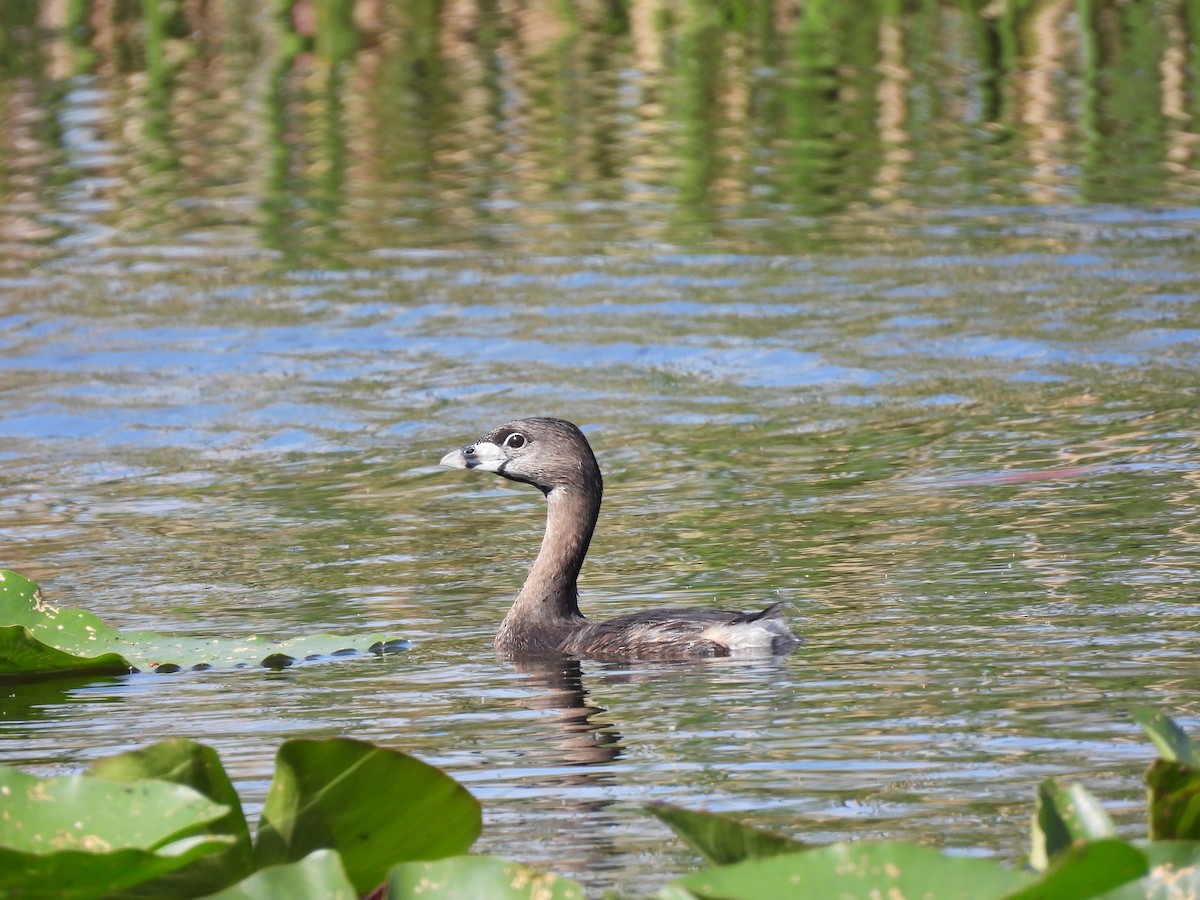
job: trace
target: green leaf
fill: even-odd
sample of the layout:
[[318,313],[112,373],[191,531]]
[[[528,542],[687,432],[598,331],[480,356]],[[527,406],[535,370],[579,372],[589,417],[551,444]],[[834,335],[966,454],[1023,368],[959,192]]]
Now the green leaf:
[[283,897],[289,900],[357,900],[359,895],[346,873],[338,853],[332,850],[317,850],[297,862],[265,868],[228,889],[209,896],[206,900],[278,900]]
[[72,654],[49,645],[35,637],[32,631],[23,625],[0,626],[0,683],[8,681],[26,681],[75,675],[123,675],[133,671],[134,667],[128,660],[116,653],[103,653],[91,657]]
[[1141,725],[1157,748],[1162,759],[1200,767],[1200,750],[1174,720],[1162,713],[1147,709],[1140,709],[1133,712],[1133,718]]
[[389,866],[400,861],[436,859],[465,852],[481,832],[480,805],[462,786],[441,771],[403,753],[344,738],[287,741],[278,752],[274,779],[268,792],[255,843],[255,855],[260,866],[297,861],[318,848],[337,848],[350,879],[361,894],[383,881]]
[[0,765],[0,796],[4,799],[0,821],[0,896],[44,896],[83,898],[106,896],[172,871],[228,846],[231,839],[204,833],[207,825],[225,815],[228,810],[186,787],[153,780],[129,784],[81,775],[41,778]]
[[1190,841],[1162,841],[1146,844],[1139,844],[1139,848],[1149,861],[1150,869],[1146,875],[1103,895],[1104,900],[1181,900],[1185,898],[1200,896],[1200,842]]
[[1148,768],[1145,778],[1149,789],[1149,835],[1152,840],[1200,840],[1200,769],[1182,763],[1159,758]]
[[1068,849],[1076,842],[1097,841],[1116,836],[1115,826],[1097,799],[1079,784],[1064,785],[1053,779],[1046,779],[1038,788],[1037,805],[1032,824],[1032,846],[1029,864],[1038,871],[1046,870],[1054,857]]
[[91,776],[127,783],[135,783],[145,779],[153,779],[186,786],[229,809],[225,815],[208,823],[204,829],[208,834],[227,836],[233,843],[219,853],[206,856],[166,877],[139,886],[130,896],[169,897],[212,892],[233,884],[251,874],[255,864],[250,835],[239,798],[215,751],[192,741],[178,739],[160,742],[149,747],[106,758],[92,765],[88,772]]
[[47,602],[36,584],[14,572],[0,569],[0,678],[0,682],[35,680],[77,674],[124,674],[134,671],[174,672],[186,668],[263,666],[282,669],[305,659],[364,654],[384,654],[407,648],[407,642],[382,636],[351,638],[332,635],[314,635],[274,641],[254,636],[236,639],[203,638],[134,631],[120,632],[87,611],[53,606]]
[[1147,857],[1130,843],[1117,839],[1106,839],[1075,844],[1055,856],[1051,868],[1035,883],[1008,895],[1005,900],[1087,900],[1142,877],[1148,870]]
[[0,847],[0,896],[8,898],[33,898],[52,897],[58,900],[95,900],[117,896],[141,883],[163,876],[223,847],[225,843],[211,838],[188,838],[154,852],[132,848],[98,852],[66,850],[46,855],[29,854]]
[[677,887],[699,898],[718,897],[724,900],[775,900],[782,897],[836,897],[840,900],[872,900],[879,897],[918,897],[929,900],[988,900],[1001,897],[1031,882],[1031,874],[1006,869],[991,860],[967,857],[948,857],[929,847],[891,842],[863,843],[841,842],[813,849],[704,870],[670,883],[671,896],[678,896]]
[[[0,569],[0,639],[0,681],[29,680],[73,674],[126,674],[132,670],[132,664],[119,654],[91,642],[108,629],[92,615],[81,612],[58,623],[59,611],[45,602],[37,584],[12,571]],[[69,630],[82,637],[84,641],[74,641],[68,650],[53,639]]]
[[522,864],[486,856],[458,856],[432,862],[425,861],[404,863],[392,867],[388,875],[386,896],[391,900],[425,900],[429,898],[485,898],[489,900],[581,900],[584,895],[582,885],[563,877],[538,872]]
[[801,842],[738,823],[723,815],[709,812],[691,811],[664,804],[656,804],[645,808],[666,824],[694,850],[714,865],[720,865],[790,853],[803,849],[805,845]]
[[6,766],[0,766],[0,796],[5,797],[4,811],[9,814],[0,818],[0,838],[5,846],[36,853],[50,853],[65,849],[136,847],[153,850],[185,837],[203,833],[207,824],[227,814],[227,809],[185,786],[155,781],[143,781],[131,784],[79,774],[40,778]]

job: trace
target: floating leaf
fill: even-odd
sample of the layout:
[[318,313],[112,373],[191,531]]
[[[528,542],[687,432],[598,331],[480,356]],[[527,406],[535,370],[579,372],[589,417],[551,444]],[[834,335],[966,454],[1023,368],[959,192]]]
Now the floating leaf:
[[272,640],[254,636],[242,639],[188,637],[136,631],[122,632],[103,623],[98,617],[84,610],[56,607],[46,602],[37,584],[16,573],[0,569],[0,655],[0,681],[33,680],[76,674],[124,674],[134,671],[176,672],[188,668],[267,666],[280,669],[306,659],[372,654],[380,655],[408,648],[407,641],[381,636],[350,638],[332,635],[305,636],[287,640]]
[[1139,844],[1139,848],[1149,862],[1150,870],[1144,877],[1127,883],[1116,889],[1103,895],[1105,900],[1180,900],[1200,896],[1200,842],[1190,841],[1162,841],[1146,844]]
[[585,895],[579,883],[556,875],[541,873],[523,864],[485,856],[457,856],[436,861],[410,862],[393,866],[388,875],[386,896],[391,900],[425,900],[429,898],[485,898],[489,900],[579,900]]
[[691,811],[663,804],[648,806],[647,810],[666,824],[699,854],[716,866],[803,850],[805,845],[801,842],[741,824],[723,815],[709,812]]
[[660,896],[680,897],[677,887],[696,897],[719,897],[725,900],[775,900],[782,897],[837,897],[843,900],[872,900],[879,897],[919,897],[925,900],[988,900],[1001,897],[1030,883],[1031,874],[1007,869],[988,859],[946,856],[929,847],[891,842],[862,843],[840,842],[822,847],[705,870],[671,882]]
[[70,675],[123,675],[135,670],[127,659],[116,653],[103,653],[91,657],[73,654],[49,645],[35,637],[32,631],[23,625],[0,626],[0,682],[63,677]]
[[88,771],[90,776],[132,784],[149,778],[186,786],[228,809],[225,815],[208,823],[204,828],[205,833],[227,837],[232,843],[220,852],[203,857],[163,878],[153,880],[130,892],[131,896],[172,897],[209,893],[231,885],[251,874],[255,865],[249,830],[236,792],[215,751],[211,748],[188,740],[177,739],[160,742],[146,748],[119,754],[96,762]]
[[1162,713],[1146,709],[1141,709],[1133,712],[1133,718],[1141,725],[1157,748],[1162,759],[1179,762],[1200,768],[1200,750],[1174,720]]
[[129,784],[81,775],[40,778],[0,765],[0,795],[4,800],[0,824],[0,896],[50,896],[81,899],[111,895],[128,887],[169,873],[230,845],[231,839],[204,833],[207,825],[227,814],[227,807],[213,802],[188,787],[153,780]]
[[1076,842],[1097,841],[1116,836],[1115,828],[1110,818],[1096,798],[1080,785],[1074,784],[1064,785],[1053,779],[1047,779],[1039,785],[1037,803],[1032,826],[1032,847],[1030,857],[1031,866],[1040,871],[1045,870],[1056,855],[1068,849]]
[[441,771],[403,753],[344,738],[287,741],[277,753],[275,775],[267,795],[255,843],[255,855],[260,866],[297,861],[318,848],[338,848],[349,877],[361,894],[384,880],[389,866],[400,861],[436,859],[465,852],[481,832],[480,805],[462,786]]
[[359,895],[346,873],[338,852],[331,850],[318,850],[294,863],[267,867],[229,888],[206,898],[206,900],[278,900],[283,897],[289,900],[357,900]]
[[1005,900],[1089,900],[1141,877],[1149,870],[1146,856],[1130,843],[1117,839],[1105,839],[1094,841],[1077,843],[1056,855],[1050,868],[1037,882],[1007,896]]
[[1200,769],[1177,762],[1159,758],[1149,768],[1145,776],[1149,791],[1149,836],[1153,841],[1180,840],[1200,840]]

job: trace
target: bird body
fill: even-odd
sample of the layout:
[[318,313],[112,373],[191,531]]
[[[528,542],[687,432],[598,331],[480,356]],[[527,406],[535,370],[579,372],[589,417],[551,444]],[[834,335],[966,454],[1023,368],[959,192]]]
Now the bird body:
[[537,487],[547,498],[547,523],[541,547],[525,583],[501,625],[494,643],[498,652],[513,657],[552,653],[607,659],[659,658],[671,659],[789,652],[800,643],[784,621],[782,602],[753,613],[691,608],[659,608],[593,623],[581,614],[578,604],[578,577],[598,518],[603,490],[602,476],[589,443],[576,426],[562,419],[535,417],[508,422],[466,446],[447,454],[439,463],[446,467],[487,471]]

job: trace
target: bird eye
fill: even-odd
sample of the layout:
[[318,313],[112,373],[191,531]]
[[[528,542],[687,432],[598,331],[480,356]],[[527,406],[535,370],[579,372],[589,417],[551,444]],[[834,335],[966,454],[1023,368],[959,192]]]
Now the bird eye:
[[525,436],[519,433],[512,433],[503,441],[503,446],[510,449],[519,449],[527,443]]

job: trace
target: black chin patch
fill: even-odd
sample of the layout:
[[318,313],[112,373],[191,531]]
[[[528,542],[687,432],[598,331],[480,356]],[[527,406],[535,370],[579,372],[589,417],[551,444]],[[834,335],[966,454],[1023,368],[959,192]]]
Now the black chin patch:
[[512,481],[531,485],[539,489],[544,494],[549,494],[553,486],[540,481],[530,475],[508,471],[509,459],[497,466],[496,473],[507,479]]

